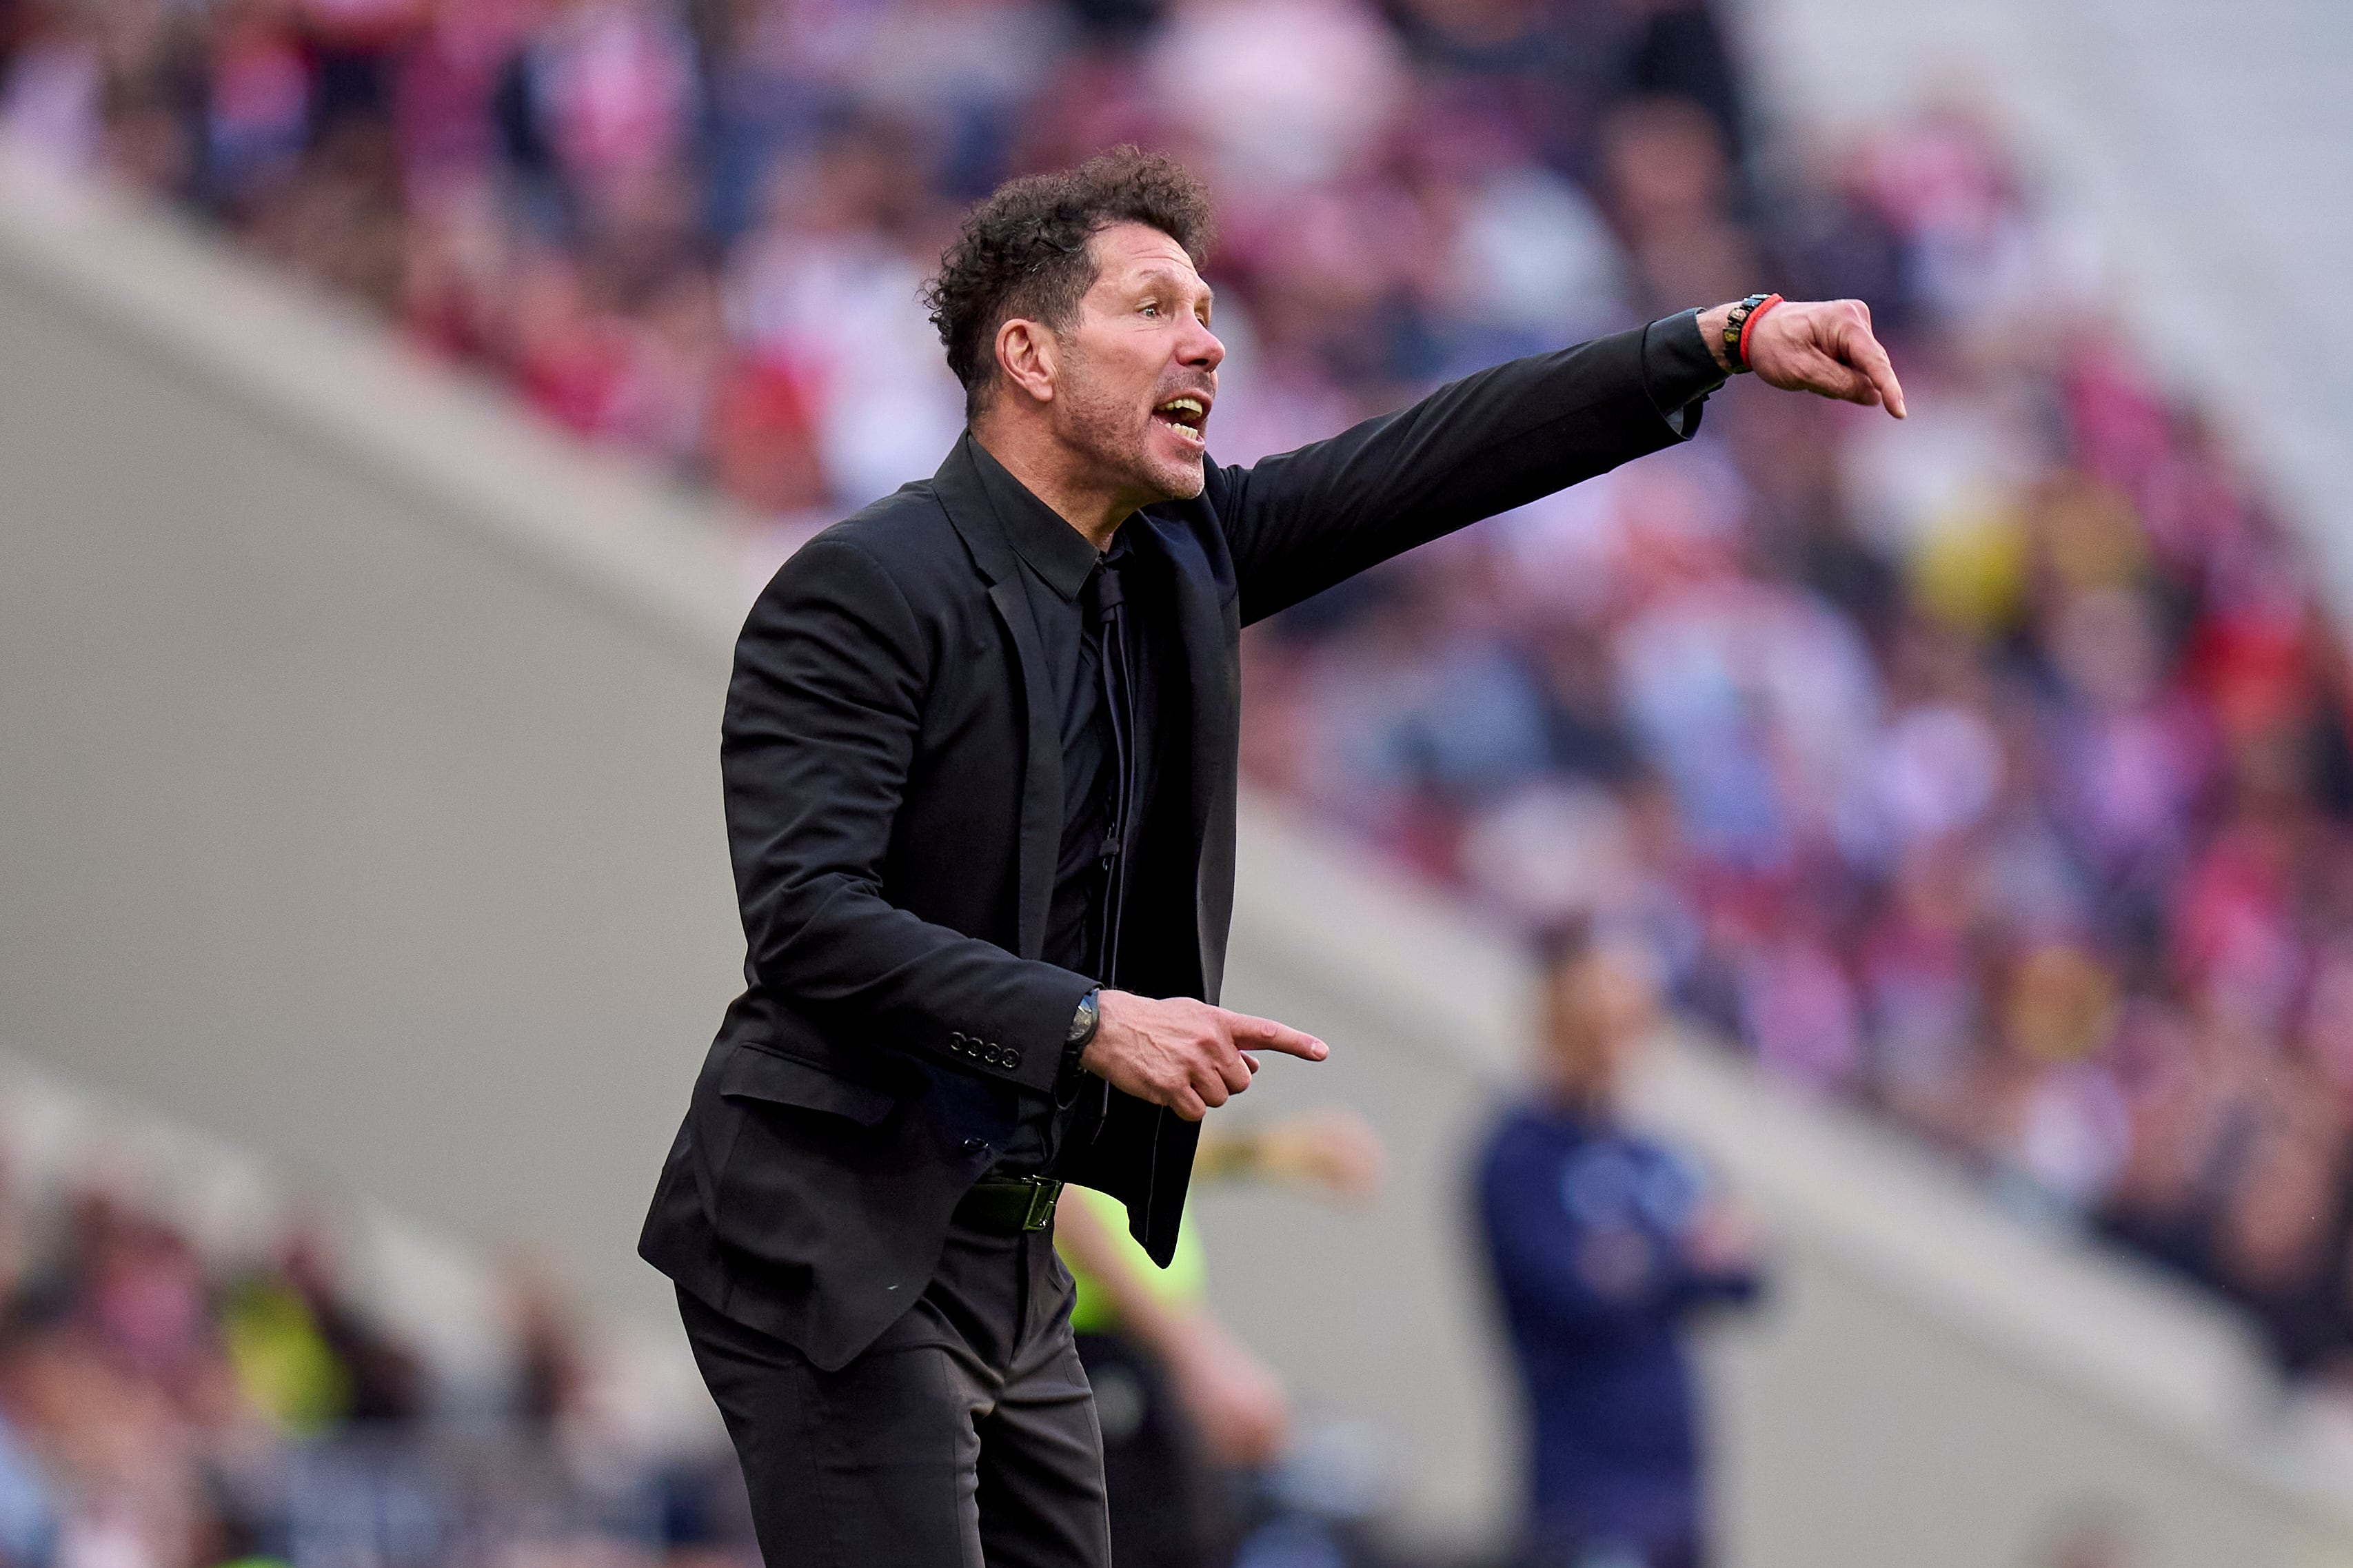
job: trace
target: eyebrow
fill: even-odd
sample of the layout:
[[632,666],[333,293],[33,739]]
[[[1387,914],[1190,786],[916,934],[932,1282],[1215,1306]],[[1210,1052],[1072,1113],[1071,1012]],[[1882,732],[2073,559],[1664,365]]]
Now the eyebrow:
[[[1181,285],[1184,279],[1171,269],[1164,268],[1156,268],[1143,275],[1138,280],[1140,285],[1160,284]],[[1214,290],[1204,281],[1200,286],[1203,301],[1213,308],[1215,299]]]

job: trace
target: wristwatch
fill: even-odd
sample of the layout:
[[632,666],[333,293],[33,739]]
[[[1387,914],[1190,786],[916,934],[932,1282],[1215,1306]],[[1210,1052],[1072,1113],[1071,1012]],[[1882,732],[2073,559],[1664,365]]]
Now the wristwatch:
[[1094,1037],[1100,1026],[1099,987],[1087,993],[1079,1002],[1069,1028],[1060,1063],[1054,1097],[1058,1104],[1066,1105],[1074,1101],[1082,1082],[1081,1062],[1087,1047]]
[[1082,1051],[1094,1037],[1100,1026],[1099,987],[1088,992],[1079,1002],[1066,1037],[1065,1054],[1074,1055]]
[[1731,307],[1722,338],[1725,356],[1731,374],[1748,374],[1753,368],[1746,354],[1746,331],[1751,318],[1781,302],[1782,297],[1777,293],[1753,293]]

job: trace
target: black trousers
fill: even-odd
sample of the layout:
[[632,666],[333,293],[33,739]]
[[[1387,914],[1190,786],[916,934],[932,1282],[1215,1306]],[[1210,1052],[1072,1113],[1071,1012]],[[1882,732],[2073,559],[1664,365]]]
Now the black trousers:
[[955,1228],[924,1295],[871,1347],[839,1372],[821,1372],[787,1343],[739,1325],[681,1290],[679,1306],[699,1367],[723,1416],[744,1471],[758,1542],[768,1568],[1109,1568],[1111,1557],[1102,1443],[1091,1391],[1068,1325],[1073,1287],[1045,1231],[999,1237]]

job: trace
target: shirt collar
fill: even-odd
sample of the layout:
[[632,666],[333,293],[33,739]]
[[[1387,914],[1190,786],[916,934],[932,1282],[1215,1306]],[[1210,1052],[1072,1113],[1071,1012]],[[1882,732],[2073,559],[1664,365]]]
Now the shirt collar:
[[1079,531],[1015,479],[981,444],[966,434],[981,487],[1014,550],[1036,574],[1065,600],[1075,600],[1103,557]]

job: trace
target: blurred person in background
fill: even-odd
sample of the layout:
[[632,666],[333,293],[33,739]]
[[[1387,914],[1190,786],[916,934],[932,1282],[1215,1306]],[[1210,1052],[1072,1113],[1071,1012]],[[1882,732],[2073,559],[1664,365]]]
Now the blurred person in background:
[[1118,1197],[1155,1264],[1171,1259],[1202,1117],[1248,1088],[1261,1049],[1322,1060],[1323,1041],[1217,1006],[1233,893],[1240,628],[1467,524],[1693,437],[1704,399],[1736,373],[1904,416],[1903,392],[1860,302],[1798,303],[1763,293],[1475,373],[1390,416],[1246,468],[1205,461],[1224,347],[1210,328],[1208,193],[1175,160],[1125,147],[1069,171],[1008,183],[969,213],[925,298],[965,398],[966,428],[939,468],[801,547],[760,595],[740,639],[721,746],[748,980],[707,1058],[642,1231],[640,1253],[672,1279],[696,1357],[738,1447],[770,1564],[969,1562],[978,1555],[1095,1568],[1110,1556],[1100,1434],[1069,1327],[1069,1276],[1036,1239],[1070,1181]]
[[1477,1167],[1477,1207],[1493,1275],[1524,1386],[1530,1428],[1524,1564],[1528,1568],[1697,1568],[1707,1560],[1697,1392],[1684,1339],[1692,1315],[1706,1306],[1753,1302],[1760,1284],[1751,1226],[1687,1155],[1624,1124],[1620,1100],[1630,1073],[1661,1023],[1655,985],[1643,955],[1596,943],[1583,922],[1555,932],[1543,957],[1541,1030],[1533,1098],[1508,1110],[1489,1135]]
[[[1103,1442],[1113,1562],[1123,1568],[1207,1568],[1229,1559],[1240,1521],[1229,1484],[1280,1459],[1290,1435],[1290,1405],[1282,1382],[1207,1307],[1204,1252],[1192,1226],[1182,1229],[1167,1269],[1159,1269],[1126,1230],[1122,1207],[1105,1194],[1082,1188],[1057,1211],[1056,1246],[1074,1278],[1071,1327],[1095,1396]],[[1335,1203],[1356,1206],[1370,1201],[1379,1187],[1387,1161],[1378,1136],[1355,1111],[1327,1107],[1244,1130],[1205,1129],[1196,1157],[1196,1181],[1244,1181],[1292,1185]]]

